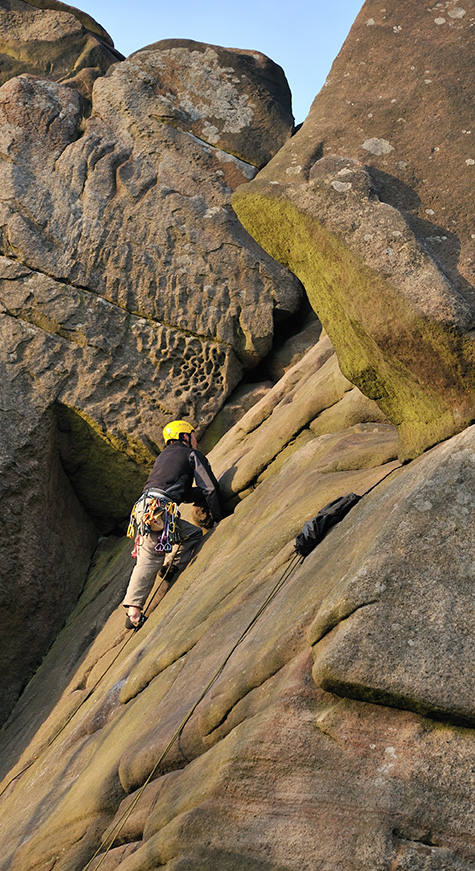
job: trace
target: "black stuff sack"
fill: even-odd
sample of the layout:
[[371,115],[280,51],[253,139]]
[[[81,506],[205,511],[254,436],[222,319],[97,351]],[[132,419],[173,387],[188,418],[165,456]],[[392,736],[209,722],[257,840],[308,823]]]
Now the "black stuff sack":
[[315,517],[305,523],[300,534],[296,537],[295,544],[295,552],[305,558],[322,540],[330,529],[337,523],[342,520],[351,509],[362,497],[354,493],[351,493],[334,500],[322,508]]

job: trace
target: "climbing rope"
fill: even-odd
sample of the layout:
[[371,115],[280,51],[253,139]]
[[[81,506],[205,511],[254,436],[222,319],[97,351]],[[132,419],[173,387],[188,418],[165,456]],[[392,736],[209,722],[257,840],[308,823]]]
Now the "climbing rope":
[[271,590],[237,640],[233,645],[183,719],[159,757],[149,774],[129,806],[119,818],[113,828],[106,843],[101,843],[94,854],[81,871],[87,871],[105,847],[100,859],[93,871],[98,871],[103,862],[110,851],[118,835],[124,826],[160,765],[194,713],[196,709],[219,677],[235,651],[254,626],[268,606],[282,588],[292,573],[303,561],[303,557],[295,555],[287,565],[282,575]]
[[[91,696],[98,685],[104,678],[115,663],[135,633],[135,630],[132,633],[128,632],[127,636],[114,657],[100,676],[79,703],[77,707],[72,711],[65,721],[49,741],[45,745],[41,750],[39,754],[34,756],[19,772],[10,779],[0,792],[0,797],[5,793],[12,783],[19,778],[28,770],[29,770],[45,751],[49,749],[70,723],[85,703]],[[165,574],[149,600],[144,607],[143,612],[145,614],[152,604],[166,579],[172,563],[169,563]],[[179,546],[177,553],[181,550]]]

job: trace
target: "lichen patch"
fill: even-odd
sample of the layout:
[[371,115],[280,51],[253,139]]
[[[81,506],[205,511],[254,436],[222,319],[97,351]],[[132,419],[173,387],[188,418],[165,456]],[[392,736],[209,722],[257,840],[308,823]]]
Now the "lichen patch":
[[352,186],[351,182],[343,182],[335,180],[331,182],[331,185],[336,191],[341,193],[346,192],[352,188]]
[[386,139],[379,139],[374,137],[365,140],[362,145],[363,148],[373,154],[377,155],[388,154],[394,150],[394,149]]

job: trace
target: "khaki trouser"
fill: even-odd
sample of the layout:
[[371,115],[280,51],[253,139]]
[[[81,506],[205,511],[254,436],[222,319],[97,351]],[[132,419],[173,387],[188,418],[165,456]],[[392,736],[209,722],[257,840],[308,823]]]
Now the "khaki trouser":
[[[157,573],[164,563],[165,554],[156,552],[154,548],[161,535],[161,531],[154,531],[144,537],[138,549],[137,561],[130,578],[129,583],[123,602],[124,607],[134,606],[142,609],[151,590]],[[195,548],[202,536],[202,529],[182,519],[176,519],[176,525],[180,539],[180,544],[172,559],[172,565],[181,572],[189,561]]]

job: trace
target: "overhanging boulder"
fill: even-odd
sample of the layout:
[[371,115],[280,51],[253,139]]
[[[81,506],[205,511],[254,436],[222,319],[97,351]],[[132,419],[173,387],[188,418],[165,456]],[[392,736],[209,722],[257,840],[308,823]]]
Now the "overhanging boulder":
[[344,374],[377,402],[400,430],[400,457],[409,458],[465,427],[475,417],[474,334],[474,292],[473,175],[475,162],[471,149],[470,105],[473,97],[472,26],[467,10],[450,2],[443,11],[407,1],[381,5],[367,0],[303,126],[252,182],[238,189],[232,203],[243,224],[267,251],[299,275],[323,324],[334,343]]

